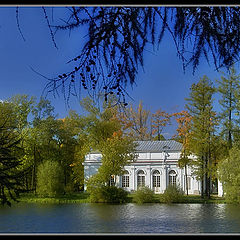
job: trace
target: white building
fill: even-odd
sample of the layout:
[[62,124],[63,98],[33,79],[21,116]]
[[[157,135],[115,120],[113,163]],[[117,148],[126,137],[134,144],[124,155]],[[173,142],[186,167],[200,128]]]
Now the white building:
[[[115,176],[116,185],[123,188],[128,191],[134,191],[140,186],[147,186],[154,190],[155,193],[163,193],[166,188],[169,184],[178,185],[186,192],[186,173],[184,168],[182,169],[178,167],[178,161],[180,157],[182,146],[182,144],[172,140],[168,140],[164,141],[136,141],[137,145],[136,152],[138,156],[137,160],[125,166],[125,174],[122,176]],[[84,163],[84,175],[86,179],[96,173],[101,163],[101,154],[97,152],[92,152],[86,155]],[[189,166],[187,169],[188,194],[201,194],[201,182],[197,180],[193,174]]]

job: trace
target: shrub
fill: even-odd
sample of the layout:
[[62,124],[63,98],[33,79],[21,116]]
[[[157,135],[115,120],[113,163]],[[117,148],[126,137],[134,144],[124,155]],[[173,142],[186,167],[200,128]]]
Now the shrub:
[[219,180],[222,181],[225,198],[228,203],[234,203],[239,204],[240,202],[240,151],[237,147],[233,147],[230,151],[229,153],[229,157],[226,158],[219,162],[218,167]]
[[183,190],[178,186],[169,185],[162,195],[161,202],[168,203],[175,203],[182,202],[184,194]]
[[119,188],[115,186],[100,186],[102,187],[91,188],[90,193],[90,202],[101,203],[123,203],[127,201],[128,192],[121,188]]
[[135,192],[133,196],[133,201],[139,204],[145,203],[149,203],[154,202],[154,191],[150,189],[151,188],[145,186],[140,188],[136,191]]
[[43,162],[43,163],[39,165],[37,173],[37,194],[42,197],[54,197],[56,196],[64,193],[64,183],[63,181],[64,177],[63,170],[61,166],[58,162],[49,160]]
[[64,192],[68,194],[73,193],[75,192],[74,185],[72,182],[69,182],[69,184],[68,182],[64,188]]

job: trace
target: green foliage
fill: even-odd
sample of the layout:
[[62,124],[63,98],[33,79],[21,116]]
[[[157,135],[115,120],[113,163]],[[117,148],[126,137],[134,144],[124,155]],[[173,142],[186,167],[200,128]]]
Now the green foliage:
[[[214,135],[217,124],[216,118],[216,114],[213,110],[213,99],[212,97],[216,89],[213,87],[211,82],[205,74],[199,81],[198,83],[192,85],[190,95],[191,96],[187,99],[188,103],[186,107],[190,114],[192,118],[191,129],[191,138],[189,142],[189,150],[198,158],[191,163],[194,165],[194,173],[197,177],[197,178],[202,180],[202,182],[205,177],[207,183],[206,185],[205,194],[210,198],[210,183],[211,167],[213,166],[214,162],[213,154],[212,154],[214,147]],[[204,193],[202,188],[202,197]]]
[[240,203],[240,149],[234,147],[230,150],[229,155],[230,156],[221,161],[218,165],[219,180],[222,182],[226,200],[231,203]]
[[212,83],[207,76],[203,76],[197,84],[193,84],[191,88],[190,97],[186,99],[188,103],[186,107],[192,117],[191,134],[190,147],[192,152],[196,155],[201,158],[202,154],[209,151],[209,146],[211,138],[211,133],[213,133],[216,124],[215,119],[215,112],[211,109],[213,109],[212,102],[213,101],[212,97],[215,90],[212,85]]
[[59,163],[55,161],[48,160],[43,162],[43,163],[39,165],[37,173],[37,193],[39,196],[48,197],[53,197],[64,193],[64,185],[63,178],[64,180],[63,170]]
[[41,97],[39,101],[35,106],[32,111],[32,112],[34,116],[33,124],[34,126],[37,125],[39,120],[46,119],[49,117],[54,117],[54,108],[49,100],[42,97]]
[[16,197],[21,189],[21,184],[22,172],[18,169],[21,164],[19,157],[23,154],[23,150],[20,146],[20,140],[19,136],[16,131],[17,125],[16,120],[16,116],[13,110],[13,105],[8,102],[0,102],[0,162],[0,204],[5,204],[11,205],[11,200],[16,200]]
[[113,136],[112,138],[108,138],[105,142],[102,142],[100,152],[101,150],[102,156],[102,164],[99,168],[99,174],[101,174],[106,182],[108,182],[112,174],[113,175],[122,175],[124,170],[124,166],[128,164],[129,162],[134,160],[137,157],[134,153],[134,148],[135,146],[132,140],[127,138],[128,137],[123,137]]
[[127,200],[128,192],[121,188],[119,188],[115,186],[102,186],[100,187],[92,188],[90,193],[88,189],[88,191],[90,194],[90,202],[99,203],[122,203],[127,202]]
[[[110,103],[103,103],[101,107],[97,107],[93,100],[89,98],[85,98],[81,103],[84,108],[88,113],[85,132],[85,140],[82,144],[81,148],[77,151],[83,160],[86,154],[93,150],[96,150],[102,154],[101,165],[98,170],[97,176],[93,178],[95,182],[96,181],[100,181],[99,185],[100,184],[109,184],[109,182],[111,175],[120,175],[123,173],[124,167],[127,164],[131,161],[135,159],[135,145],[131,138],[124,136],[122,123],[117,117],[118,111],[117,107],[111,107]],[[112,101],[114,101],[114,97],[112,97]]]
[[226,75],[221,76],[221,80],[217,80],[218,84],[218,92],[220,93],[221,97],[222,98],[218,101],[222,108],[219,114],[219,115],[222,125],[222,129],[221,134],[227,142],[227,146],[229,150],[232,146],[233,137],[233,133],[236,133],[237,123],[235,115],[239,109],[239,90],[240,86],[239,83],[240,75],[236,75],[236,70],[234,66],[233,66],[229,69],[229,73],[227,76],[223,76]]
[[85,203],[89,202],[89,194],[85,192],[80,192],[78,193],[74,193],[61,195],[56,197],[39,197],[32,193],[21,193],[19,196],[18,201],[28,203],[38,203],[45,204],[52,203],[57,204],[76,203]]
[[162,195],[161,201],[164,203],[178,203],[183,201],[184,192],[183,191],[179,186],[169,185]]
[[135,191],[133,197],[133,201],[139,204],[148,203],[154,202],[154,191],[149,188],[150,187],[145,186],[144,187],[140,187],[139,189]]
[[89,198],[91,202],[116,203],[122,203],[127,201],[127,198],[128,192],[121,188],[119,188],[115,186],[110,186],[106,184],[106,180],[103,175],[99,172],[98,173],[94,175],[89,179],[88,179],[86,183],[87,187],[87,191],[90,195],[90,198]]
[[22,137],[24,137],[23,131],[25,127],[29,126],[29,123],[28,118],[30,114],[33,109],[35,102],[35,97],[30,97],[27,95],[22,95],[18,94],[9,99],[9,101],[12,105],[13,107],[13,111],[16,115],[17,126],[17,130],[21,136]]

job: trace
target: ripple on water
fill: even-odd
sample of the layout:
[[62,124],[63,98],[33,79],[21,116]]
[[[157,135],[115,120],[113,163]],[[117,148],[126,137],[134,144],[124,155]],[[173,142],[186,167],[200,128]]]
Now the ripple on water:
[[221,204],[148,204],[139,205],[131,203],[127,204],[87,204],[46,204],[42,205],[36,204],[19,204],[15,205],[11,208],[6,207],[0,209],[0,232],[11,233],[29,232],[40,233],[120,233],[240,233],[240,206],[236,206]]

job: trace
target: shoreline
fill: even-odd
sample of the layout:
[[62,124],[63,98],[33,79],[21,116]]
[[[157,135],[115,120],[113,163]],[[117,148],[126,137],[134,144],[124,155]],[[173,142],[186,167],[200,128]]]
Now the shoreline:
[[[79,192],[81,193],[76,193],[63,195],[54,197],[40,197],[36,195],[33,193],[28,193],[20,194],[20,196],[17,200],[19,201],[17,202],[32,203],[40,203],[44,204],[49,203],[61,204],[68,203],[91,203],[89,199],[89,194],[85,192]],[[214,195],[212,195],[210,199],[202,199],[200,195],[184,195],[183,200],[180,202],[175,202],[178,204],[227,204],[226,200],[222,197],[218,197]],[[162,202],[161,201],[161,194],[155,194],[154,197],[154,201],[150,203],[166,204]],[[116,204],[136,203],[134,202],[133,201],[133,194],[129,194],[128,199],[128,201],[124,203],[118,203]],[[110,203],[105,203],[108,204],[112,204]],[[174,204],[176,203],[172,203],[170,204]]]

